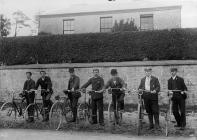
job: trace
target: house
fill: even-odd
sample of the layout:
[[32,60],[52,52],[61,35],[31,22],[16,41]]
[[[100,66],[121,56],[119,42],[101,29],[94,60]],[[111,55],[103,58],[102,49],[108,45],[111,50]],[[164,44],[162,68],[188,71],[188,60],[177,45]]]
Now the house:
[[95,6],[85,5],[75,6],[62,11],[55,12],[51,13],[43,14],[39,16],[39,32],[42,32],[56,34],[90,33],[105,32],[110,32],[114,26],[115,22],[119,22],[121,20],[128,21],[132,19],[137,27],[141,30],[159,30],[164,29],[181,28],[181,5],[163,5],[161,6],[152,4],[151,6],[146,6],[149,4],[129,4],[117,5],[108,4],[106,5],[93,5]]

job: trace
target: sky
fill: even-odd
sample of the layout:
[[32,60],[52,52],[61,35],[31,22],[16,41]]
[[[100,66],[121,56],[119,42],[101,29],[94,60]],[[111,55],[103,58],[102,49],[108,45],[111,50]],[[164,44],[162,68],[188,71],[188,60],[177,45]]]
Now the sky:
[[20,10],[30,18],[29,24],[33,27],[32,28],[28,28],[28,27],[20,29],[18,35],[30,35],[32,34],[31,29],[35,29],[37,27],[34,22],[34,18],[36,14],[41,13],[50,12],[58,10],[60,10],[68,8],[73,5],[86,4],[97,4],[121,3],[128,3],[138,1],[144,2],[145,1],[150,1],[150,5],[153,2],[161,2],[161,6],[165,3],[171,3],[179,5],[182,5],[182,27],[185,28],[190,28],[197,27],[197,0],[117,0],[109,2],[108,0],[0,0],[0,14],[4,14],[7,18],[11,19],[12,25],[12,30],[10,36],[13,36],[14,32],[13,30],[14,28],[14,22],[13,18],[12,13],[18,10]]

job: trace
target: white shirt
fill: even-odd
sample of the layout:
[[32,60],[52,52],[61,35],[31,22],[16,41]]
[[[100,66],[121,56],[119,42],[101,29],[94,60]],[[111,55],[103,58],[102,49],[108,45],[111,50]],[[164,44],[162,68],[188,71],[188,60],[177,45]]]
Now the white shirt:
[[150,82],[151,76],[147,77],[146,76],[145,83],[145,90],[151,91],[150,90]]
[[174,80],[176,79],[176,74],[174,77],[171,78]]

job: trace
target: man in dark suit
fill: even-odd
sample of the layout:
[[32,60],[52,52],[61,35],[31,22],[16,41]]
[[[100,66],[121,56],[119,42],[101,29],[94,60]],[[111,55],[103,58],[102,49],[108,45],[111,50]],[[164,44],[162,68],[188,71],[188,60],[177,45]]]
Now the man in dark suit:
[[[114,113],[116,120],[115,124],[120,124],[118,120],[117,119],[118,116],[116,116],[116,111],[118,107],[121,111],[124,111],[124,102],[125,92],[124,92],[126,89],[126,84],[123,79],[118,76],[118,74],[117,69],[112,69],[111,72],[111,78],[109,79],[104,87],[104,89],[111,88],[113,89],[111,90],[112,96],[112,101],[113,105]],[[121,88],[119,89],[114,89],[116,88]],[[116,105],[117,103],[117,107]]]
[[99,69],[93,69],[93,74],[94,76],[88,80],[88,82],[84,84],[81,88],[83,89],[89,87],[87,86],[92,85],[92,90],[96,91],[98,92],[92,92],[91,99],[92,97],[92,105],[91,103],[92,109],[92,124],[97,124],[97,109],[98,107],[99,115],[99,124],[103,126],[104,125],[104,121],[103,104],[103,90],[102,90],[104,85],[104,81],[102,77],[100,76],[99,75]]
[[[178,124],[174,126],[177,127],[181,127],[181,130],[183,130],[186,125],[185,107],[185,100],[187,96],[186,94],[187,88],[184,82],[184,79],[178,76],[177,75],[177,68],[171,68],[171,73],[172,77],[168,80],[168,89],[170,94],[172,94],[172,106],[173,114],[177,123]],[[178,91],[173,91],[173,90],[177,90]],[[179,114],[179,110],[180,108],[180,112]]]
[[145,77],[141,79],[141,82],[139,86],[139,90],[143,90],[143,97],[146,111],[148,114],[149,121],[150,125],[149,124],[149,129],[153,129],[154,127],[153,122],[153,118],[154,116],[155,124],[155,128],[158,129],[160,128],[159,123],[159,109],[158,98],[158,94],[160,90],[160,86],[158,78],[152,76],[152,69],[150,68],[146,68],[145,71],[146,75]]
[[50,99],[53,92],[52,88],[52,84],[51,80],[49,76],[46,76],[46,72],[44,71],[40,71],[41,77],[37,80],[36,84],[36,88],[37,90],[40,85],[41,87],[41,94],[43,102],[43,122],[47,122],[49,119],[49,114],[52,104],[53,104],[51,100]]
[[70,90],[70,92],[65,92],[65,94],[68,94],[68,97],[71,103],[71,107],[73,114],[73,119],[69,122],[76,122],[77,116],[77,110],[78,100],[81,96],[80,92],[78,91],[77,91],[80,87],[80,78],[77,76],[75,74],[74,68],[69,68],[70,78],[68,84],[68,90]]
[[[35,82],[32,78],[31,80],[32,73],[30,72],[26,72],[27,79],[24,84],[23,89],[23,94],[25,97],[27,104],[27,106],[32,103],[34,103],[35,93],[33,90],[35,90]],[[32,107],[31,106],[28,110],[28,118],[27,122],[34,122],[34,108]]]

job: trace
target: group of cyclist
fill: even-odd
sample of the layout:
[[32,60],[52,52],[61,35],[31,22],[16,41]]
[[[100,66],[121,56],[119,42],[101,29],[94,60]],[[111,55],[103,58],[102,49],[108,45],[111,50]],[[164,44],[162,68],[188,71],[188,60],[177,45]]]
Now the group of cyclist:
[[[111,89],[112,97],[112,103],[114,104],[114,112],[117,108],[117,107],[124,111],[124,99],[125,93],[127,86],[123,79],[118,76],[117,69],[111,69],[111,78],[104,85],[104,80],[99,73],[99,69],[95,68],[93,70],[93,77],[88,80],[85,84],[80,87],[80,78],[75,75],[75,68],[69,68],[70,78],[68,82],[68,86],[67,90],[62,91],[69,96],[68,97],[71,103],[71,108],[73,113],[73,117],[71,122],[76,122],[77,118],[77,109],[78,101],[81,96],[81,93],[85,93],[88,86],[91,85],[92,87],[91,99],[92,99],[91,105],[92,109],[92,124],[96,124],[98,123],[102,126],[104,126],[103,95],[106,89]],[[146,113],[147,111],[149,122],[149,129],[160,129],[159,120],[159,113],[158,94],[160,91],[160,84],[158,78],[152,75],[152,68],[145,68],[145,77],[142,78],[137,92],[143,92],[142,99],[143,97]],[[172,76],[168,81],[168,96],[172,97],[171,99],[173,103],[172,106],[174,116],[177,123],[176,127],[180,127],[181,131],[185,128],[186,124],[185,109],[185,100],[187,97],[186,92],[187,88],[182,77],[177,76],[177,68],[171,68],[170,72]],[[45,71],[40,71],[41,76],[36,82],[31,79],[32,73],[30,72],[26,72],[27,78],[25,82],[23,90],[28,104],[33,103],[35,96],[35,89],[36,91],[40,85],[41,88],[41,94],[43,102],[44,109],[43,113],[45,113],[43,120],[45,122],[49,120],[49,112],[52,105],[51,96],[53,94],[51,78],[47,76]],[[29,119],[26,121],[30,122],[34,122],[33,113],[34,111],[32,107],[28,111]],[[97,122],[97,109],[99,113],[99,122]]]

